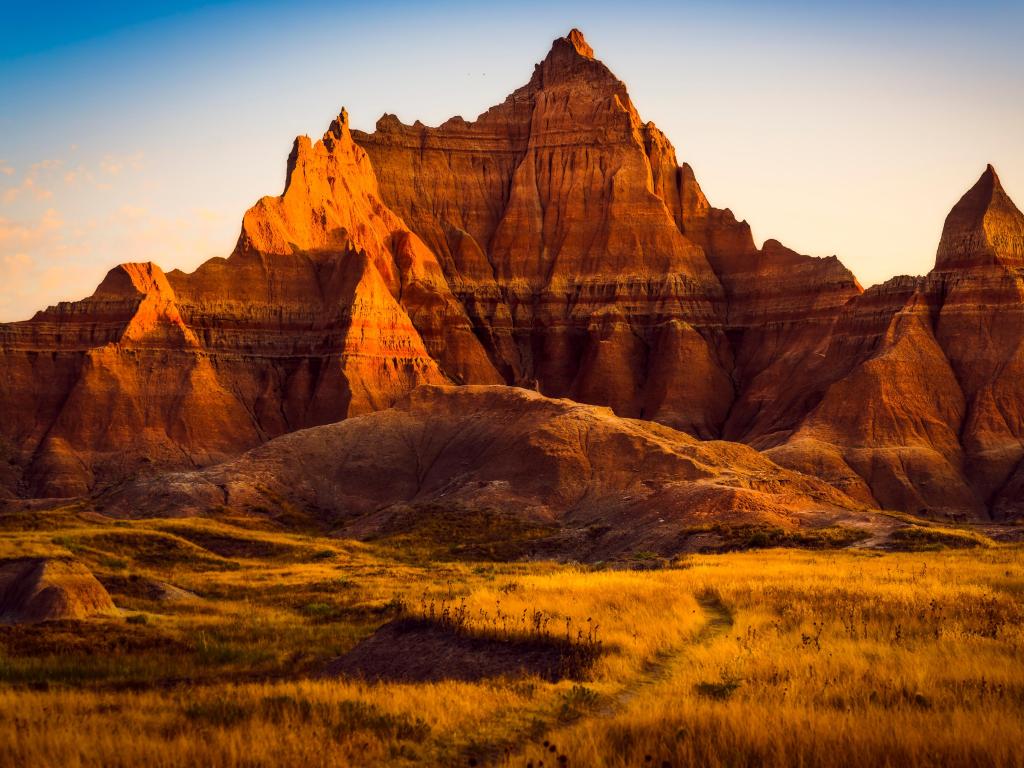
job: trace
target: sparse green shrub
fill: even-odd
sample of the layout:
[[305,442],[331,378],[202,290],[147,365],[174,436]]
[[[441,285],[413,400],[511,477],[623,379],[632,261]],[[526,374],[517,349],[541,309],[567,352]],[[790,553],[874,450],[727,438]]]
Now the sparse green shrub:
[[597,709],[602,697],[595,691],[582,685],[577,684],[563,694],[557,718],[564,723],[575,721],[586,714]]
[[302,613],[314,621],[323,623],[337,621],[343,616],[343,612],[339,607],[327,602],[313,602],[303,605],[300,609]]
[[953,548],[957,549],[987,546],[991,544],[975,533],[971,532],[952,529],[915,526],[909,526],[893,531],[890,537],[890,541],[896,549],[903,549],[911,551],[917,551],[940,550],[946,548]]

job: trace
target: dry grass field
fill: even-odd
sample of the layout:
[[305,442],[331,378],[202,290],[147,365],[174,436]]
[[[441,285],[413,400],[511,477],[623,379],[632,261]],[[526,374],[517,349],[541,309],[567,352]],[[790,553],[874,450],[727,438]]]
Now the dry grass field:
[[[1024,765],[1024,549],[1014,544],[904,552],[770,549],[621,564],[502,563],[453,561],[422,564],[396,559],[393,548],[282,532],[254,520],[156,520],[117,522],[71,507],[44,513],[26,512],[0,517],[0,556],[71,553],[92,569],[114,598],[121,615],[86,621],[0,627],[0,764],[26,766],[492,765],[505,766],[671,766]],[[329,674],[330,664],[398,617],[434,634],[410,632],[396,645],[396,658],[426,661],[434,679],[407,682],[385,664],[372,681]],[[574,662],[555,675],[513,674],[458,680],[459,659],[437,651],[446,638],[476,643],[485,659],[492,649],[545,648]]]

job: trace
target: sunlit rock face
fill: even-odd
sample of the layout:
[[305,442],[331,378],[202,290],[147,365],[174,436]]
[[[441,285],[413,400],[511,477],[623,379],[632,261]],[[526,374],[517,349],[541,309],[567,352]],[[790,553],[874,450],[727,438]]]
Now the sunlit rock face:
[[865,292],[838,259],[802,256],[771,239],[758,248],[746,223],[708,203],[693,172],[657,127],[641,119],[624,85],[597,58],[578,30],[557,40],[526,84],[471,122],[457,116],[434,128],[384,115],[372,134],[351,130],[344,110],[320,140],[295,139],[282,196],[263,198],[245,214],[237,248],[187,274],[146,263],[117,266],[90,298],[49,308],[27,322],[0,325],[0,489],[10,495],[79,495],[151,467],[201,466],[222,460],[286,432],[388,407],[420,384],[506,384],[612,408],[617,415],[658,421],[697,437],[748,443],[785,466],[819,476],[862,503],[929,514],[972,517],[1019,515],[1022,478],[1024,220],[990,166],[948,216],[933,271],[925,277],[899,277]]
[[11,489],[34,495],[74,496],[148,466],[202,465],[217,462],[281,433],[386,407],[417,385],[469,378],[498,379],[429,249],[379,199],[374,172],[364,152],[352,143],[343,113],[319,142],[298,138],[289,161],[286,188],[281,197],[261,199],[244,217],[239,242],[229,259],[212,259],[191,274],[163,272],[153,264],[126,264],[113,269],[91,298],[47,309],[27,322],[1,326],[4,377],[0,382],[0,403],[10,416],[2,426],[6,450],[22,471]]
[[1019,491],[1024,453],[1024,217],[1005,193],[994,170],[990,165],[974,187],[961,199],[947,218],[933,271],[929,276],[929,288],[938,311],[934,319],[934,333],[947,357],[965,398],[966,408],[960,431],[966,475],[980,502],[991,506],[997,514],[1009,514],[1014,505],[1020,513],[1024,500]]

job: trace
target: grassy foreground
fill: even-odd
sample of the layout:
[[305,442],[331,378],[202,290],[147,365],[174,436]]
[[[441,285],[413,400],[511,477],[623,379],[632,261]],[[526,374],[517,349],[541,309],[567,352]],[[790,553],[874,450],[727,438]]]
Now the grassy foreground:
[[[116,523],[72,511],[2,520],[0,556],[74,552],[106,584],[123,615],[84,622],[0,628],[0,764],[29,766],[334,765],[687,766],[1024,765],[1024,549],[1014,547],[884,554],[851,550],[820,552],[784,550],[693,556],[655,570],[631,571],[547,563],[409,563],[359,543],[276,532],[251,521],[145,521]],[[427,614],[457,604],[467,633],[513,634],[542,621],[551,636],[599,638],[602,652],[582,680],[488,679],[475,682],[366,683],[323,676],[327,663],[404,611]],[[156,584],[169,584],[193,594],[159,592]]]

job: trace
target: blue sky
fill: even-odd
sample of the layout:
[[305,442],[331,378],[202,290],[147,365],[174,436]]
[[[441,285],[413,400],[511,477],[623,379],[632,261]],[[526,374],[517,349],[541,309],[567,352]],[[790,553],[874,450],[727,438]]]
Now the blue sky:
[[207,258],[231,252],[244,210],[262,195],[280,193],[288,150],[295,134],[319,135],[343,104],[357,127],[369,129],[384,111],[436,125],[455,113],[471,119],[526,80],[555,37],[578,25],[603,61],[626,82],[643,118],[657,122],[695,170],[711,201],[749,220],[759,241],[772,236],[811,255],[837,254],[867,285],[901,273],[923,273],[931,266],[943,216],[989,161],[997,167],[1011,196],[1024,205],[1024,57],[1019,41],[1024,3],[878,3],[671,3],[638,1],[630,3],[521,3],[483,7],[474,3],[96,3],[7,9],[0,34],[0,304],[0,320],[23,319],[47,303],[88,295],[110,266],[125,260],[152,260],[167,268],[193,268]]
[[5,60],[52,49],[98,36],[144,22],[187,13],[194,10],[216,5],[216,2],[165,2],[161,0],[148,0],[144,2],[107,2],[103,0],[94,0],[84,3],[11,3],[4,10],[5,25],[0,30],[0,49]]

